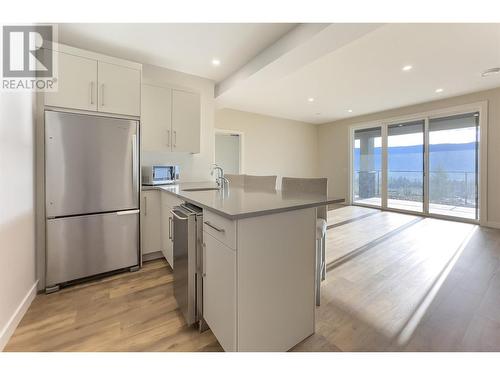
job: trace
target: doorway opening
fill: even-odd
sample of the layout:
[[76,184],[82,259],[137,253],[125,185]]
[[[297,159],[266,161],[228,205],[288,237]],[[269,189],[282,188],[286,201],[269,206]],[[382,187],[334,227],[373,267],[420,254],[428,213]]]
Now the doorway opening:
[[215,130],[215,155],[214,159],[216,164],[223,168],[225,173],[230,174],[242,174],[242,139],[243,135],[242,133],[223,130]]

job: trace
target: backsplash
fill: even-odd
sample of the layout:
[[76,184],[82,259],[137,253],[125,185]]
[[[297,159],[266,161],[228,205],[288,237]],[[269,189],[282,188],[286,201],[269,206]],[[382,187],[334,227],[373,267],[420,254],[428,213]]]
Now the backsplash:
[[194,154],[170,152],[163,152],[143,151],[141,164],[144,166],[155,165],[178,165],[180,168],[180,182],[193,182],[213,180],[213,176],[210,176],[211,166],[211,161],[206,158],[203,154]]

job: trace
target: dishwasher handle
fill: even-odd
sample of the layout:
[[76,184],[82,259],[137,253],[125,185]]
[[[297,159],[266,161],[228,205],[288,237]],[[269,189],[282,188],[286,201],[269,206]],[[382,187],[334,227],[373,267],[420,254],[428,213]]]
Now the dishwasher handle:
[[186,216],[179,216],[176,212],[175,210],[173,210],[169,211],[173,214],[172,215],[181,220],[186,220],[189,218]]

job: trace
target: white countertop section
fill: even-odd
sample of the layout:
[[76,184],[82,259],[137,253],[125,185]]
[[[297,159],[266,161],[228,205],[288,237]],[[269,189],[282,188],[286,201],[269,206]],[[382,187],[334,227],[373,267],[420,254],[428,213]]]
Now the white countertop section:
[[331,197],[319,194],[291,194],[277,190],[271,191],[232,187],[225,191],[217,190],[195,191],[186,191],[184,189],[217,187],[214,182],[200,182],[196,183],[183,183],[172,185],[150,186],[142,186],[142,190],[149,190],[153,189],[160,190],[170,193],[188,202],[209,210],[233,220],[275,213],[344,202],[344,198],[339,198]]

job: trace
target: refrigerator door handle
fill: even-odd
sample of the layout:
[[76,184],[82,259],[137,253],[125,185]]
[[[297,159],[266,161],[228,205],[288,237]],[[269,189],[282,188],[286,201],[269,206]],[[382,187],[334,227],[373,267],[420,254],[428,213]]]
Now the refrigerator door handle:
[[133,135],[132,136],[132,182],[133,183],[134,193],[138,194],[138,169],[137,164],[138,160],[137,153],[137,135],[135,134]]
[[116,212],[116,215],[127,215],[136,214],[140,212],[139,209],[136,209],[132,210],[120,211]]

